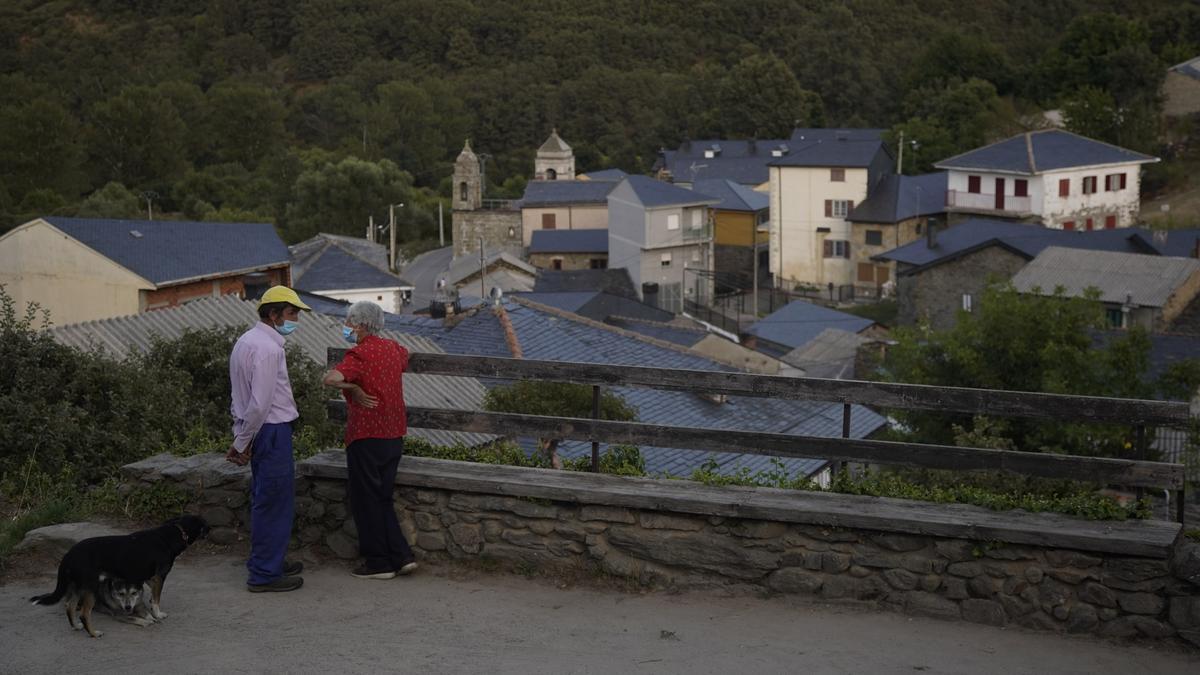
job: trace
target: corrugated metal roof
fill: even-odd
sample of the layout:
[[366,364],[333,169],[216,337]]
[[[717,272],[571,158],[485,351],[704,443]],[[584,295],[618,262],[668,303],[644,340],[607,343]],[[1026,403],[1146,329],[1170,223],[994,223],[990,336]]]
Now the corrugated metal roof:
[[124,220],[88,218],[68,218],[54,216],[41,219],[125,268],[159,286],[191,280],[291,264],[288,251],[271,223],[244,223]]
[[1032,292],[1035,287],[1048,296],[1058,287],[1062,287],[1068,297],[1082,296],[1085,289],[1092,287],[1100,290],[1102,302],[1123,304],[1129,300],[1135,305],[1145,307],[1162,307],[1180,286],[1200,271],[1200,260],[1183,258],[1101,251],[1089,251],[1053,246],[1047,248],[1015,275],[1012,282],[1017,291]]
[[[187,331],[230,326],[247,329],[259,320],[254,303],[231,296],[195,300],[178,307],[162,309],[135,315],[71,324],[51,329],[51,334],[58,343],[85,349],[97,346],[118,358],[135,351],[148,351],[156,336],[165,339],[179,338]],[[409,374],[405,378],[405,402],[411,406],[462,409],[480,409],[485,391],[483,385],[475,378]],[[342,318],[315,313],[304,313],[298,329],[286,339],[288,344],[297,344],[307,357],[322,365],[326,364],[328,347],[346,347],[341,334]],[[436,430],[414,430],[411,434],[438,444],[462,443],[476,445],[495,439],[493,435]],[[428,338],[387,330],[380,335],[396,341],[413,352],[444,353],[441,347]]]

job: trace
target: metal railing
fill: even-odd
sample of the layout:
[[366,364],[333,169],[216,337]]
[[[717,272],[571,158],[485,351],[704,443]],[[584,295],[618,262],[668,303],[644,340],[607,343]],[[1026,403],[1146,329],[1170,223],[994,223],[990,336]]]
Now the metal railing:
[[986,193],[974,193],[955,190],[947,190],[946,197],[946,206],[983,211],[1022,213],[1029,213],[1031,209],[1031,199],[1027,196],[1002,195],[998,203],[996,194]]
[[[593,386],[593,402],[598,401],[601,386],[643,387],[715,395],[763,397],[842,403],[842,438],[817,437],[733,430],[719,430],[600,420],[595,404],[592,419],[409,407],[410,427],[591,441],[593,470],[599,470],[598,443],[623,443],[776,456],[948,470],[1003,470],[1025,475],[1174,491],[1179,522],[1184,518],[1185,467],[1181,464],[1147,461],[1147,426],[1187,427],[1192,419],[1188,404],[1175,402],[781,376],[458,355],[413,353],[408,370],[413,373],[496,379],[557,381]],[[1135,435],[1134,458],[1106,458],[850,438],[852,404],[899,410],[917,410],[1050,420],[1130,425]],[[347,350],[330,347],[328,357],[331,364],[339,362]],[[344,416],[345,402],[331,401],[331,413]]]

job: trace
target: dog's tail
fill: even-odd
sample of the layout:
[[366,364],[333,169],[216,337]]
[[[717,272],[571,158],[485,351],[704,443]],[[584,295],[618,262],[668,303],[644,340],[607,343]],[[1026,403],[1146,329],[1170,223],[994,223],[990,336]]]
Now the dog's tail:
[[30,598],[30,602],[35,605],[54,605],[61,601],[66,594],[70,585],[66,568],[63,564],[59,566],[58,577],[56,586],[53,592],[35,596]]

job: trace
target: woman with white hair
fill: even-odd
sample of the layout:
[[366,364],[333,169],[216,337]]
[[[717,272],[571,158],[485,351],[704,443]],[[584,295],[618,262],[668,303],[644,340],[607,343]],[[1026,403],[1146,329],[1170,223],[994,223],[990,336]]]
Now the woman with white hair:
[[348,415],[345,437],[348,472],[348,489],[363,563],[351,573],[357,578],[386,579],[413,572],[417,566],[411,549],[401,530],[394,511],[393,492],[398,463],[402,456],[406,424],[406,411],[403,397],[402,376],[409,362],[409,352],[396,342],[379,336],[384,324],[384,311],[373,302],[361,301],[350,305],[342,330],[344,339],[354,345],[341,362],[325,375],[324,384],[341,390],[347,401]]

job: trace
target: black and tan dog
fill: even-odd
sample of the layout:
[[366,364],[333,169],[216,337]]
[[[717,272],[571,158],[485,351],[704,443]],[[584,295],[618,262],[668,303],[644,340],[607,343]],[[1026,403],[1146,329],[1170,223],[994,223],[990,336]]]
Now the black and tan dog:
[[195,541],[207,535],[209,528],[206,522],[197,516],[187,515],[168,521],[161,526],[127,535],[96,537],[77,542],[67,553],[59,565],[57,584],[53,592],[31,598],[32,604],[53,605],[65,599],[67,617],[72,627],[77,629],[76,612],[82,621],[82,625],[93,638],[102,634],[91,626],[91,612],[98,600],[98,595],[106,591],[102,586],[106,579],[117,579],[140,588],[144,583],[150,587],[149,607],[151,616],[159,621],[168,615],[159,608],[163,586],[177,556]]

